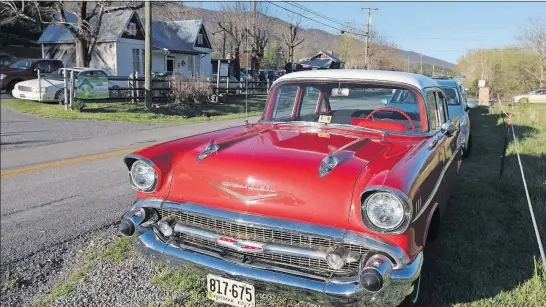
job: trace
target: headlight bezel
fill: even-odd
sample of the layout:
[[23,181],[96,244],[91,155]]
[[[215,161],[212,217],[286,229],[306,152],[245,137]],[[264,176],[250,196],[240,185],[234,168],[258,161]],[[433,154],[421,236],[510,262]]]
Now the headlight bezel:
[[[135,191],[140,192],[148,193],[155,192],[158,184],[158,171],[157,171],[154,163],[148,159],[140,156],[131,154],[125,157],[124,160],[128,168],[128,173],[130,185]],[[154,180],[152,185],[148,188],[144,188],[138,187],[135,183],[133,179],[132,173],[133,167],[137,161],[143,163],[149,167],[153,172],[153,176]]]
[[[386,187],[369,187],[364,190],[361,194],[360,201],[361,201],[360,208],[361,217],[363,222],[366,227],[373,231],[385,234],[400,234],[405,232],[410,224],[413,213],[413,208],[412,204],[407,195],[399,190],[394,189]],[[390,229],[383,228],[374,224],[368,217],[367,212],[367,202],[371,196],[378,193],[387,193],[396,198],[402,205],[404,212],[403,219],[401,223],[394,228]]]

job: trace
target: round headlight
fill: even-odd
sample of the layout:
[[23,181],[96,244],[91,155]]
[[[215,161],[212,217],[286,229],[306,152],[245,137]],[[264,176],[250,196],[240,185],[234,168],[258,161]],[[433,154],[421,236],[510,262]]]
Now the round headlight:
[[363,205],[363,213],[369,222],[380,229],[386,231],[393,230],[401,226],[404,221],[405,215],[405,208],[399,197],[387,192],[378,192],[369,196],[365,201]]
[[135,188],[142,191],[149,191],[153,189],[155,185],[157,178],[156,172],[153,167],[142,161],[138,160],[132,164],[130,172],[131,181]]

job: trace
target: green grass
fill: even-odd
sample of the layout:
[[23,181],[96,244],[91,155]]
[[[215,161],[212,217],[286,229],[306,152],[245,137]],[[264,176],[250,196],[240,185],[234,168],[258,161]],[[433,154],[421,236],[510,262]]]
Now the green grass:
[[16,285],[17,281],[18,280],[7,280],[4,285],[6,289],[10,290]]
[[[505,127],[498,107],[490,108],[480,107],[470,113],[474,146],[470,158],[464,161],[444,219],[439,240],[429,245],[425,251],[425,263],[422,298],[425,306],[546,306],[546,277],[541,264],[536,263],[540,256],[533,230],[513,141],[510,134],[503,176],[499,178],[500,160],[504,145]],[[520,153],[530,194],[543,240],[546,236],[546,188],[545,184],[546,164],[546,105],[535,105],[525,108],[506,109],[514,113],[513,121],[520,144]]]
[[48,296],[48,300],[53,300],[59,297],[72,293],[76,288],[78,281],[86,276],[89,271],[89,266],[85,265],[76,271],[68,278],[61,283],[55,284],[51,292]]
[[[95,103],[86,103],[85,108],[81,111],[65,111],[64,106],[53,103],[40,103],[28,100],[8,99],[3,99],[0,104],[20,112],[48,118],[104,120],[129,122],[140,123],[190,123],[201,122],[211,120],[225,120],[245,117],[245,97],[239,95],[231,97],[227,103],[219,104],[209,104],[197,106],[192,109],[185,109],[181,111],[170,110],[163,108],[146,111],[142,104],[132,104],[128,102]],[[265,103],[265,96],[251,96],[248,100],[248,116],[254,116],[261,115],[264,109]]]

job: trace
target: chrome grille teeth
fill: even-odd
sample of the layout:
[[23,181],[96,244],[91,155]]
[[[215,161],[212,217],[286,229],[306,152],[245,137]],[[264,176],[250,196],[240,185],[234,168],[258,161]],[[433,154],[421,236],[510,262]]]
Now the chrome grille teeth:
[[[158,209],[159,217],[172,216],[180,223],[191,226],[215,232],[219,234],[235,238],[266,243],[272,243],[303,247],[308,248],[326,250],[341,244],[332,240],[307,235],[276,230],[249,226],[204,216],[196,215],[178,211],[173,211],[162,208]],[[354,275],[358,273],[358,262],[347,263],[343,268],[337,270],[331,269],[325,261],[321,260],[268,253],[252,254],[252,256],[263,260],[276,262],[280,265],[296,266],[317,273],[322,276],[330,276],[331,274]],[[190,244],[194,243],[214,249],[224,250],[224,248],[213,242],[207,241],[191,236],[179,234],[180,238]],[[363,256],[368,250],[361,246],[350,244],[343,244],[350,251],[356,252]],[[237,252],[241,255],[247,253]]]

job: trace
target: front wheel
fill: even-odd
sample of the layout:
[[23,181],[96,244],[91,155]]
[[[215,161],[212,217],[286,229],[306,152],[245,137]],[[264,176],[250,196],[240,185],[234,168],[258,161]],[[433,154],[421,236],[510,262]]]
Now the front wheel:
[[462,155],[463,158],[467,158],[470,156],[472,145],[472,134],[470,133],[467,141],[464,147],[463,146]]
[[59,104],[64,104],[64,89],[61,89],[59,90],[55,93],[54,100],[59,102]]

